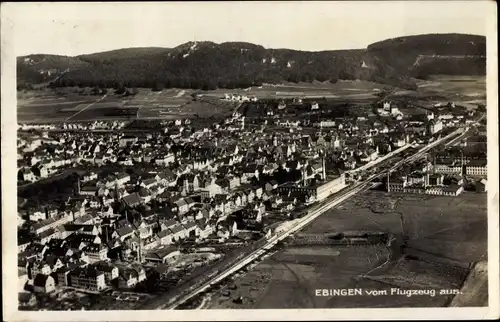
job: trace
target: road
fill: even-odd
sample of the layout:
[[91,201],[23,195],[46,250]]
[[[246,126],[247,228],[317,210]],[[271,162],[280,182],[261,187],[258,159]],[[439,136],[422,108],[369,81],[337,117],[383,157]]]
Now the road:
[[68,117],[65,121],[69,121],[69,120],[82,112],[95,104],[101,101],[107,97],[107,94],[106,94],[102,96],[102,97],[95,101],[91,103],[74,114]]
[[289,230],[282,232],[269,238],[266,244],[244,257],[238,262],[185,295],[181,295],[173,298],[161,309],[174,309],[204,291],[209,289],[211,286],[220,282],[267,253],[281,241],[303,228],[327,211],[359,193],[368,189],[377,184],[372,181],[383,176],[388,172],[393,171],[397,168],[406,163],[411,163],[420,158],[431,149],[461,133],[464,131],[460,128],[455,131],[423,147],[412,156],[396,163],[388,169],[384,169],[362,181],[349,186],[342,191],[328,198],[308,211],[308,215],[296,220],[296,224],[292,226]]

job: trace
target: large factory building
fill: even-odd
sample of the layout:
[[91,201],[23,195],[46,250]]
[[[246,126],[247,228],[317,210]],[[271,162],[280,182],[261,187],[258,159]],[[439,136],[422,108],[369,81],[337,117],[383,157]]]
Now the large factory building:
[[345,176],[344,172],[342,174],[332,180],[315,182],[315,183],[302,183],[289,182],[282,185],[277,188],[278,193],[282,195],[304,195],[313,196],[317,200],[322,200],[346,187]]

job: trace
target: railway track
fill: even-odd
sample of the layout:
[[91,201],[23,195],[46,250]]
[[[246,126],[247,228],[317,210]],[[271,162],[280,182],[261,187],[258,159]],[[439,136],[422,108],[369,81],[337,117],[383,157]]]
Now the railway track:
[[354,184],[345,188],[341,191],[312,207],[304,217],[297,219],[297,223],[288,230],[270,237],[264,245],[256,250],[245,256],[238,262],[221,272],[216,272],[212,278],[190,291],[185,295],[180,295],[172,299],[165,304],[161,309],[175,309],[180,305],[209,289],[214,285],[220,282],[271,251],[278,243],[306,226],[325,212],[349,199],[353,196],[371,188],[377,184],[372,181],[385,175],[389,172],[393,171],[404,164],[411,163],[421,158],[428,151],[459,134],[462,133],[462,128],[457,130],[433,142],[422,148],[412,156],[402,160],[390,167],[383,169],[377,173],[370,176],[365,180]]

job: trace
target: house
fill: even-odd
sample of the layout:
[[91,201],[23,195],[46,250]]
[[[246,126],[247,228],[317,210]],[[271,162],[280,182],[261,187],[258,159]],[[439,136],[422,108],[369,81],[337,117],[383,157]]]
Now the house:
[[130,181],[131,179],[130,175],[124,172],[121,172],[116,175],[116,183],[119,187],[124,185]]
[[36,176],[30,168],[23,168],[19,170],[18,175],[18,179],[24,181],[32,182],[36,181]]
[[163,245],[168,245],[173,243],[173,235],[171,230],[170,229],[166,229],[161,231],[157,234],[157,235],[160,241],[160,244]]
[[99,189],[97,186],[89,185],[85,185],[78,190],[78,194],[82,196],[97,196]]
[[183,225],[185,232],[186,237],[195,236],[196,232],[197,225],[196,224],[194,221],[190,221]]
[[177,176],[169,169],[167,169],[157,174],[155,177],[156,180],[161,183],[168,186],[175,186],[175,185],[177,181]]
[[160,166],[167,166],[175,161],[175,157],[174,154],[170,153],[169,154],[159,157],[155,158],[155,163]]
[[102,244],[90,244],[86,246],[83,250],[88,257],[90,263],[106,260],[108,258],[107,255],[108,249]]
[[[208,195],[210,198],[218,194],[222,194],[225,188],[224,189],[225,186],[222,181],[216,180],[218,181],[214,181],[207,185],[205,188],[208,192]],[[227,188],[229,188],[229,181],[228,183],[226,179],[227,184]]]
[[32,239],[30,235],[26,233],[18,232],[17,238],[18,252],[19,253],[24,252],[27,248],[32,242]]
[[178,241],[187,237],[187,234],[183,226],[179,224],[178,224],[171,228],[170,229],[171,233],[173,242]]
[[197,220],[196,223],[197,227],[196,231],[196,235],[197,235],[199,240],[205,239],[214,232],[214,226],[209,224],[208,220],[204,218],[203,219]]
[[44,178],[48,177],[49,171],[49,169],[45,164],[39,163],[32,168],[34,174],[40,176],[38,177]]
[[44,244],[50,241],[51,239],[60,237],[59,236],[59,232],[57,231],[53,228],[50,228],[46,230],[37,235],[40,239],[41,244]]
[[177,225],[177,223],[176,221],[172,219],[170,219],[163,221],[161,224],[161,231],[169,229]]
[[138,194],[140,197],[142,202],[147,204],[148,203],[150,202],[153,197],[151,190],[147,189],[143,187],[142,187],[138,193]]
[[37,293],[49,293],[54,291],[55,289],[55,282],[54,278],[50,275],[42,274],[37,274],[34,279],[33,283],[34,291]]
[[255,196],[259,198],[261,198],[264,191],[265,190],[261,187],[258,187],[254,189]]
[[140,265],[132,264],[131,267],[137,274],[137,278],[138,282],[141,282],[145,280],[146,278],[146,273],[145,269],[141,266]]
[[176,257],[180,255],[180,251],[175,247],[171,246],[167,246],[167,247],[162,248],[153,252],[151,252],[145,255],[145,260],[150,263],[154,263],[157,264],[162,263],[166,263],[167,261],[175,259]]
[[141,186],[146,188],[149,189],[150,189],[157,184],[157,182],[155,178],[150,178],[152,179],[147,179],[142,181],[141,184]]
[[123,136],[119,141],[119,147],[124,147],[133,143],[137,142],[138,140],[138,138],[133,136]]
[[70,286],[71,284],[69,279],[69,275],[71,271],[71,268],[67,266],[65,266],[59,269],[55,272],[57,277],[57,284],[60,286]]
[[220,227],[222,228],[218,229],[216,234],[220,241],[224,241],[228,239],[231,235],[228,229],[224,227]]
[[118,287],[124,289],[129,289],[134,287],[146,278],[144,269],[141,267],[119,267]]
[[126,225],[115,230],[112,235],[112,238],[118,238],[122,241],[126,240],[125,239],[134,235],[134,230],[130,225]]
[[183,215],[183,214],[187,213],[194,203],[194,201],[190,198],[182,198],[174,202],[174,203],[177,207],[179,215]]
[[487,192],[487,181],[486,179],[482,179],[482,180],[476,182],[476,191],[479,192]]
[[29,214],[29,217],[30,221],[35,222],[40,220],[47,219],[47,215],[44,212],[40,211],[34,211],[34,212]]
[[82,289],[93,291],[100,291],[106,288],[105,278],[105,274],[97,269],[93,266],[88,266],[84,267],[78,267],[71,271],[69,275],[70,282],[72,287]]
[[111,281],[115,280],[119,276],[119,272],[118,267],[115,266],[110,263],[105,261],[101,261],[93,264],[96,269],[97,270],[103,273],[104,273],[105,278],[105,282],[109,285]]
[[125,204],[131,208],[136,207],[142,203],[142,200],[138,193],[134,193],[123,197],[122,199]]
[[83,175],[82,182],[86,182],[99,179],[97,173],[93,172],[88,172]]

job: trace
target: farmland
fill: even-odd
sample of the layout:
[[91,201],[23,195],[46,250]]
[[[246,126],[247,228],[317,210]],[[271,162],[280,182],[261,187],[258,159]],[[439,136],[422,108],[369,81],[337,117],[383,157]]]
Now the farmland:
[[457,76],[435,75],[430,76],[428,80],[420,80],[417,82],[418,90],[414,91],[396,91],[388,97],[396,99],[403,97],[411,98],[417,101],[447,101],[462,105],[466,107],[474,107],[478,104],[486,104],[486,78],[483,76]]
[[49,123],[69,121],[73,122],[80,121],[107,120],[134,119],[168,119],[206,117],[223,114],[232,113],[235,104],[227,102],[222,102],[218,99],[209,98],[195,101],[191,96],[192,91],[172,89],[156,92],[146,89],[139,89],[136,95],[129,96],[117,95],[112,93],[100,96],[75,94],[76,89],[67,88],[62,90],[58,89],[59,94],[47,89],[38,91],[18,92],[18,102],[17,113],[19,122],[28,123]]
[[[449,294],[438,295],[441,289],[460,289],[467,276],[469,263],[486,259],[487,232],[486,194],[467,193],[455,198],[446,197],[387,194],[383,192],[369,191],[324,214],[307,227],[301,234],[321,234],[350,231],[384,231],[399,235],[403,234],[409,238],[407,251],[402,254],[397,254],[382,245],[339,247],[328,246],[287,247],[266,259],[244,276],[235,280],[232,289],[223,289],[212,296],[208,308],[316,308],[361,307],[438,307],[448,305],[454,296]],[[398,294],[383,296],[336,296],[330,297],[314,296],[315,289],[335,289],[352,288],[386,290],[393,288],[408,289],[435,289],[438,294],[434,296],[403,296]],[[234,298],[244,297],[242,303],[235,303]]]
[[260,99],[272,99],[301,97],[307,99],[317,99],[321,98],[334,99],[371,99],[376,98],[375,94],[386,88],[390,87],[387,85],[364,81],[340,81],[336,83],[325,82],[301,83],[265,84],[258,87],[251,87],[244,89],[219,89],[208,92],[204,95],[215,97],[222,97],[225,93],[246,95],[250,97],[254,96]]
[[[128,119],[150,119],[203,118],[230,114],[240,104],[220,99],[226,94],[239,94],[260,99],[273,99],[298,97],[308,100],[319,100],[326,99],[332,103],[339,103],[365,104],[377,101],[381,91],[390,91],[389,100],[410,99],[415,102],[427,105],[434,102],[446,102],[450,101],[473,107],[479,103],[485,103],[485,76],[433,76],[426,80],[419,81],[417,91],[403,90],[386,85],[365,81],[350,81],[302,83],[267,84],[257,87],[251,87],[244,89],[218,89],[210,91],[196,91],[189,89],[166,89],[156,92],[149,89],[138,89],[135,95],[117,95],[108,90],[108,94],[99,96],[83,94],[84,89],[70,87],[55,90],[45,89],[34,91],[19,91],[17,113],[19,122],[39,123],[50,122]],[[408,114],[425,110],[413,109],[409,112],[403,108],[403,113]],[[194,93],[199,95],[196,99],[192,98]]]
[[282,98],[291,97],[339,99],[360,100],[372,100],[378,98],[374,95],[386,85],[369,82],[340,82],[334,84],[329,83],[266,85],[244,89],[219,89],[211,91],[195,91],[202,96],[195,99],[191,98],[194,90],[168,89],[157,92],[146,89],[138,89],[137,94],[129,96],[118,95],[112,94],[110,89],[105,97],[78,94],[84,90],[76,88],[65,88],[54,91],[47,89],[36,91],[30,91],[18,92],[18,121],[31,123],[42,122],[83,121],[114,119],[165,119],[206,117],[229,114],[237,107],[238,103],[221,100],[225,93],[243,94],[250,97],[254,96],[258,98]]

